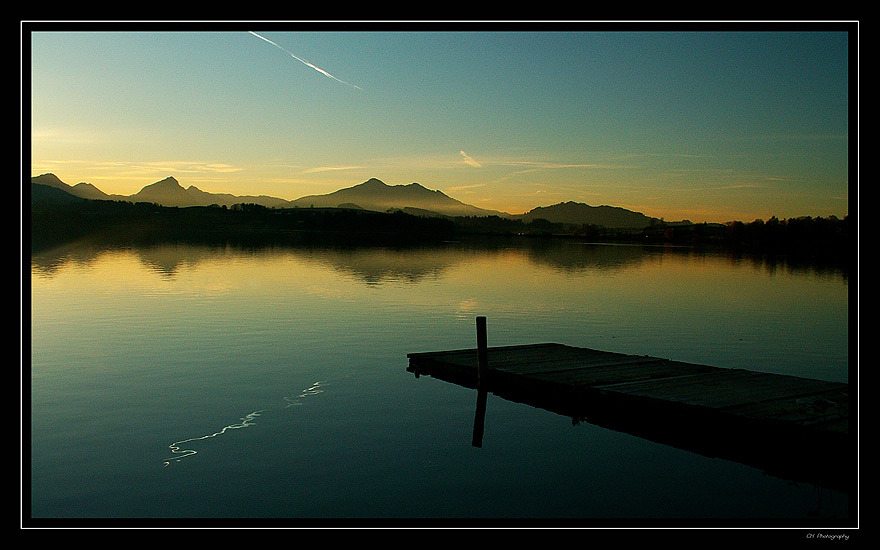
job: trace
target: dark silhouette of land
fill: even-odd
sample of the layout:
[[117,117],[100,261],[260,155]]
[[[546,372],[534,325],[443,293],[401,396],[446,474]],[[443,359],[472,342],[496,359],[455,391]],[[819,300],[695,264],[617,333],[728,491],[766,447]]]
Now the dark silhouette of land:
[[528,222],[538,219],[565,224],[590,224],[604,227],[638,229],[660,221],[638,212],[611,206],[592,206],[571,201],[534,209],[519,215],[481,208],[461,202],[437,190],[430,190],[417,183],[405,185],[388,185],[375,178],[354,186],[321,195],[310,195],[291,201],[269,196],[238,196],[221,193],[209,193],[192,186],[185,188],[172,176],[146,186],[133,195],[110,195],[85,182],[70,186],[63,182],[53,174],[49,173],[31,178],[31,183],[56,188],[78,198],[123,201],[136,203],[144,202],[173,207],[210,206],[232,207],[237,204],[253,204],[277,209],[288,208],[343,208],[385,212],[399,210],[422,217],[497,217]]
[[[175,196],[180,200],[192,200],[194,188],[184,189],[174,178],[167,178],[126,199],[106,195],[87,183],[68,186],[50,174],[32,178],[30,185],[30,235],[32,252],[88,236],[123,236],[130,241],[163,240],[221,243],[314,243],[379,244],[383,243],[408,244],[487,236],[581,239],[585,241],[723,247],[751,254],[779,255],[839,265],[848,272],[858,253],[849,217],[810,217],[694,224],[687,221],[668,223],[623,209],[568,203],[536,209],[523,216],[500,215],[474,208],[417,184],[390,187],[376,179],[329,195],[309,197],[275,206],[250,202],[246,198],[222,195],[226,200],[245,199],[231,204],[169,206],[142,199]],[[598,215],[606,224],[579,222],[582,215]],[[439,214],[445,204],[469,215]],[[381,211],[365,208],[352,199],[378,207],[393,206]],[[543,214],[555,216],[555,221],[539,216]]]

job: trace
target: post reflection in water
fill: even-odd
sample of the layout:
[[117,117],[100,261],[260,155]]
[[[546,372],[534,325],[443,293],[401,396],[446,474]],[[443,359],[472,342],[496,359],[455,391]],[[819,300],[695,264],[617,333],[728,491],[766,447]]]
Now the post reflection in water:
[[482,442],[489,378],[488,351],[487,320],[485,316],[476,316],[477,352],[477,381],[478,395],[475,416],[472,445],[476,447],[482,447]]
[[484,388],[479,388],[478,390],[475,415],[472,442],[472,446],[477,447],[482,447],[482,446],[487,400],[487,390]]
[[[575,426],[581,421],[701,455],[744,464],[781,479],[813,483],[850,494],[855,489],[856,439],[849,434],[849,384],[693,364],[642,355],[612,353],[551,343],[486,348],[485,318],[477,317],[478,348],[409,354],[407,371],[478,390],[471,445],[482,447],[488,391],[507,401],[525,404],[570,418]],[[817,399],[825,405],[820,411],[810,404]]]

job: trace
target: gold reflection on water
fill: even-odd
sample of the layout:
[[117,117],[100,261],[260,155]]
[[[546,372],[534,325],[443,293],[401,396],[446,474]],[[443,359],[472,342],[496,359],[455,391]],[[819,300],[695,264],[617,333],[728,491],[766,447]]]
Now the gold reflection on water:
[[299,278],[313,278],[316,274],[311,267],[320,266],[369,285],[430,282],[448,276],[451,272],[490,283],[492,274],[528,267],[557,274],[585,274],[607,275],[638,271],[649,277],[661,270],[667,279],[692,277],[702,273],[707,279],[732,267],[772,274],[798,267],[768,261],[763,257],[749,257],[700,253],[684,247],[674,248],[605,245],[563,241],[552,243],[530,243],[514,246],[479,246],[451,243],[446,245],[402,248],[371,247],[355,248],[284,247],[242,248],[173,243],[139,247],[67,246],[31,255],[33,278],[50,279],[63,270],[78,268],[86,271],[114,273],[111,279],[100,278],[106,283],[114,280],[135,281],[146,277],[172,280],[197,272],[200,277],[189,282],[197,284],[221,270],[224,278],[245,279],[257,272],[267,284]]
[[[387,299],[452,308],[456,317],[463,319],[498,309],[516,311],[518,299],[527,297],[522,306],[546,312],[569,307],[573,300],[589,301],[588,308],[612,304],[625,304],[648,309],[676,302],[698,309],[702,303],[723,301],[720,307],[733,310],[758,304],[810,300],[809,277],[795,284],[777,285],[778,277],[788,277],[790,269],[763,260],[703,253],[684,248],[595,245],[573,242],[528,242],[524,245],[477,245],[465,243],[403,248],[379,247],[350,248],[202,246],[176,243],[137,247],[70,246],[32,255],[31,286],[35,295],[61,284],[75,286],[79,295],[133,292],[141,296],[177,294],[212,299],[225,295],[280,296],[296,293],[337,300]],[[818,273],[818,277],[827,279],[822,292],[838,293],[837,301],[846,304],[846,277]],[[406,285],[407,293],[363,295],[365,289],[391,289]]]

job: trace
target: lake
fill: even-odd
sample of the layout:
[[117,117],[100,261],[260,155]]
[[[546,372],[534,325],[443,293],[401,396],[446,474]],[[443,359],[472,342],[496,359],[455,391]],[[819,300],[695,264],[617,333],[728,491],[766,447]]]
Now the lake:
[[30,450],[26,449],[24,514],[37,519],[271,520],[400,523],[439,520],[458,522],[518,519],[575,525],[657,522],[661,525],[830,525],[850,519],[853,495],[770,475],[755,468],[674,448],[489,395],[482,448],[471,446],[476,391],[407,372],[407,353],[476,347],[475,316],[487,316],[489,346],[546,342],[842,382],[850,381],[849,276],[839,269],[680,247],[617,245],[546,239],[501,239],[408,247],[224,246],[177,243],[126,246],[83,243],[32,254],[30,284],[30,375],[23,383],[30,424]]

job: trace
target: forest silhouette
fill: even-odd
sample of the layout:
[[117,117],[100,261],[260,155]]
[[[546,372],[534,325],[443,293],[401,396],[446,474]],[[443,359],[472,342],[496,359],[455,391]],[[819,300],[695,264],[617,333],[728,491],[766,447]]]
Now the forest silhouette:
[[357,208],[331,207],[272,208],[252,203],[225,205],[170,207],[147,202],[83,199],[47,186],[32,184],[29,236],[31,252],[90,237],[137,242],[165,240],[238,244],[325,243],[357,245],[434,243],[452,239],[498,236],[517,238],[552,238],[654,245],[718,246],[749,253],[786,255],[850,266],[858,255],[850,217],[808,217],[715,223],[690,224],[655,222],[643,228],[612,228],[595,225],[554,223],[542,218],[527,220],[490,216],[425,216],[399,209],[379,212]]

